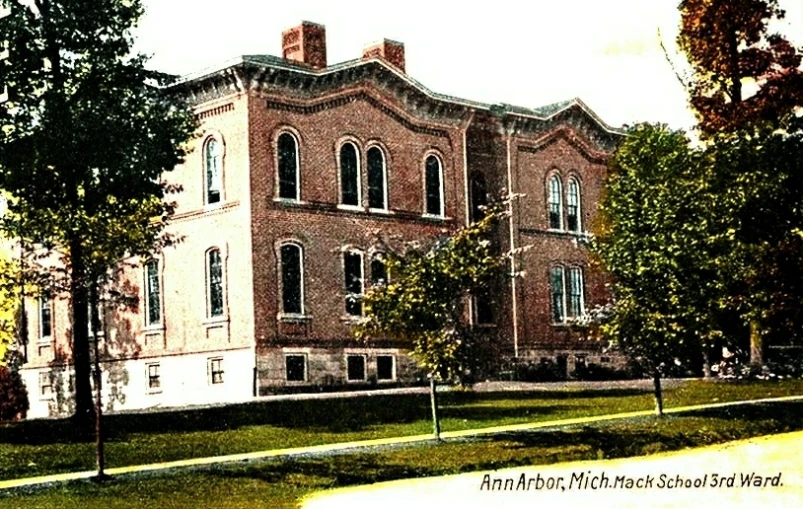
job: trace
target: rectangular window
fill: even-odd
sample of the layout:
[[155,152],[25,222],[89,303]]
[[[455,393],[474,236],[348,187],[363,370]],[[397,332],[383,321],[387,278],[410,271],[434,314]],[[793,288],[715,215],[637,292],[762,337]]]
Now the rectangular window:
[[365,357],[361,355],[349,355],[347,358],[347,381],[365,381]]
[[479,293],[473,297],[474,311],[474,320],[476,325],[486,325],[494,323],[493,304],[490,296],[490,292],[486,290],[478,292]]
[[53,384],[50,372],[39,372],[39,393],[40,399],[51,399],[53,396]]
[[47,298],[40,298],[39,305],[40,303],[40,339],[49,339],[52,335],[52,316],[51,301]]
[[158,325],[161,321],[161,300],[158,261],[152,260],[146,264],[145,271],[146,301],[146,325]]
[[286,371],[286,380],[289,382],[302,382],[306,381],[306,355],[288,355],[285,357]]
[[377,380],[382,381],[395,380],[394,356],[390,355],[377,355]]
[[362,304],[361,297],[363,293],[363,283],[362,254],[358,252],[346,252],[344,255],[344,266],[346,297],[345,309],[347,314],[351,316],[362,316]]
[[375,254],[371,261],[371,282],[372,286],[387,284],[388,280],[387,273],[387,268],[382,254]]
[[302,261],[301,257],[302,251],[299,245],[291,244],[286,244],[281,246],[280,252],[281,258],[282,296],[283,312],[287,314],[303,314],[302,279]]
[[209,360],[209,370],[210,380],[211,384],[222,384],[224,381],[223,377],[224,373],[223,368],[223,358],[213,358]]
[[562,267],[553,267],[550,272],[550,285],[552,309],[552,317],[553,323],[560,323],[565,320],[564,305],[564,273]]
[[156,363],[147,365],[147,387],[150,392],[154,392],[161,389],[160,370],[160,364]]
[[583,297],[583,285],[582,272],[580,268],[575,267],[568,269],[568,288],[569,292],[568,299],[568,316],[574,318],[582,316],[584,312]]

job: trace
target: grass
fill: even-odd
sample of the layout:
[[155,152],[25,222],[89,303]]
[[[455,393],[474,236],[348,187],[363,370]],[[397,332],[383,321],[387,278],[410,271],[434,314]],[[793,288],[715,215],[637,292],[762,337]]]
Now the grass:
[[379,451],[238,465],[219,466],[196,471],[178,471],[157,476],[140,476],[118,479],[100,485],[85,481],[66,484],[43,490],[0,496],[0,507],[51,508],[78,508],[82,509],[135,507],[160,509],[184,507],[261,508],[293,508],[301,498],[319,490],[405,478],[439,475],[526,465],[633,456],[706,445],[755,436],[803,429],[803,403],[789,402],[725,408],[657,418],[653,417],[554,431],[518,432],[444,443],[401,448],[389,448]]
[[[108,433],[106,449],[107,466],[111,467],[329,443],[431,433],[427,395],[398,395],[341,399],[265,402],[173,412],[115,415],[107,417],[105,426]],[[630,389],[616,389],[600,391],[555,391],[486,393],[454,392],[444,394],[441,401],[444,432],[526,422],[536,422],[650,409],[653,404],[650,392]],[[32,420],[0,427],[0,479],[34,476],[94,469],[94,444],[77,440],[69,420]],[[665,392],[666,407],[721,401],[803,394],[803,381],[790,380],[776,383],[715,383],[696,381]]]

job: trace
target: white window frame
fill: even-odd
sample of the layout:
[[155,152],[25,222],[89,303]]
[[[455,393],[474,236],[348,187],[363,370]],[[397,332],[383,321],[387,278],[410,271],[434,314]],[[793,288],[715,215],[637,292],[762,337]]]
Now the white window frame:
[[[446,218],[445,201],[445,172],[442,158],[437,153],[429,152],[424,156],[423,173],[423,181],[424,187],[423,192],[424,204],[423,202],[424,216],[435,218]],[[439,173],[439,182],[440,212],[436,215],[428,211],[428,190],[427,167],[427,161],[432,157],[437,161]]]
[[[290,384],[303,384],[309,382],[309,362],[308,357],[306,353],[301,353],[285,352],[284,355],[285,379],[285,383]],[[290,380],[288,376],[287,363],[289,357],[301,357],[303,360],[303,380]]]
[[[223,140],[219,133],[208,134],[205,138],[202,145],[203,189],[203,203],[205,207],[213,207],[218,206],[225,201],[225,145]],[[209,195],[210,191],[208,174],[209,168],[209,156],[208,158],[209,144],[212,142],[216,143],[219,152],[217,155],[219,163],[218,183],[219,189],[218,188],[219,197],[216,202],[209,202]]]
[[[55,396],[54,383],[52,372],[48,371],[40,371],[38,374],[38,391],[39,399],[44,401],[53,400]],[[47,393],[44,393],[44,388],[47,387],[48,389]],[[44,380],[48,383],[43,383]]]
[[[52,341],[54,324],[53,316],[54,318],[53,307],[53,300],[46,297],[40,297],[38,310],[39,328],[38,340],[42,342]],[[45,308],[46,304],[49,314],[49,334],[45,335],[43,328],[44,323],[43,316]]]
[[[393,382],[397,380],[397,359],[396,355],[391,354],[387,353],[380,353],[376,355],[376,378],[378,383],[388,383]],[[379,378],[379,357],[387,357],[391,359],[391,378]]]
[[[362,169],[361,158],[362,156],[359,144],[355,141],[350,139],[346,139],[339,144],[336,156],[337,157],[338,179],[338,193],[339,197],[338,206],[339,208],[355,210],[356,209],[363,210],[362,181]],[[343,180],[342,153],[343,149],[346,145],[350,145],[355,149],[356,171],[356,176],[357,204],[347,204],[343,203],[344,198],[343,193]]]
[[[572,207],[572,200],[573,194],[576,200],[576,230],[569,230],[573,233],[579,233],[583,232],[581,187],[580,180],[573,176],[569,178],[567,189],[567,204],[566,208],[567,216],[567,228],[569,227],[568,220],[570,207]],[[577,194],[572,193],[572,192],[573,187]]]
[[[163,327],[164,321],[164,287],[162,279],[162,261],[157,258],[151,258],[145,262],[143,266],[144,284],[143,283],[144,295],[144,320],[146,329],[159,329]],[[159,311],[159,320],[154,322],[150,322],[150,316],[151,304],[150,300],[151,290],[151,279],[149,278],[148,267],[151,263],[156,263],[156,274],[155,279],[159,287],[158,303],[157,304]]]
[[[225,384],[225,377],[224,379],[225,371],[223,365],[224,361],[223,357],[213,357],[208,359],[208,379],[209,385],[221,385]],[[219,373],[220,376],[219,381],[216,381],[215,374]],[[219,369],[215,370],[216,363]]]
[[[280,315],[289,317],[300,316],[305,316],[306,312],[305,299],[305,266],[304,261],[305,251],[303,246],[300,242],[293,240],[283,241],[279,246],[279,279],[278,283],[279,287]],[[284,270],[282,250],[286,246],[292,246],[299,250],[300,291],[300,313],[289,313],[285,310],[284,293]]]
[[[363,251],[355,248],[342,249],[341,260],[344,288],[346,294],[344,298],[344,314],[349,318],[361,317],[364,313],[362,306],[362,298],[365,293],[365,257]],[[361,292],[353,295],[359,295],[360,308],[362,313],[358,315],[351,314],[345,309],[347,301],[349,297],[347,276],[346,271],[346,255],[355,255],[359,256],[360,261],[359,265],[360,269],[359,279]]]
[[[295,133],[287,129],[283,129],[278,134],[275,139],[276,156],[275,160],[276,168],[276,199],[282,201],[297,202],[301,202],[301,168],[300,153],[299,136]],[[294,140],[295,156],[295,197],[285,197],[281,196],[281,171],[280,160],[281,162],[279,141],[283,135],[288,135]]]
[[[369,191],[368,204],[369,210],[373,212],[387,212],[389,208],[388,171],[387,158],[385,151],[380,145],[374,143],[366,148],[366,169],[367,173],[366,177],[368,184],[368,193]],[[381,157],[382,167],[383,202],[382,207],[371,207],[370,200],[370,195],[371,191],[370,186],[371,182],[370,175],[370,168],[371,170],[369,155],[372,150],[377,150]]]
[[[356,383],[365,382],[367,379],[367,357],[365,354],[348,353],[346,356],[346,381],[349,383]],[[351,378],[350,373],[349,360],[352,358],[362,358],[362,378]]]
[[[213,246],[206,250],[204,257],[205,270],[206,316],[207,320],[222,320],[226,318],[227,314],[226,266],[224,250],[216,246]],[[221,313],[218,315],[212,315],[212,280],[210,256],[216,250],[220,259]]]
[[[163,385],[162,382],[161,362],[148,362],[145,366],[145,377],[146,391],[148,394],[152,394],[161,393]],[[152,381],[151,368],[156,368],[156,375],[155,379],[159,382],[157,386],[152,386]]]

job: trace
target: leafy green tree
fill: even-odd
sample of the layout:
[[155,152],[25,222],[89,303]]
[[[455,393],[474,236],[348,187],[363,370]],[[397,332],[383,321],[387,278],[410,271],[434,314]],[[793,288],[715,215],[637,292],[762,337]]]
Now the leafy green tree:
[[170,190],[160,180],[161,173],[172,170],[185,156],[185,144],[195,131],[196,121],[182,98],[166,87],[172,78],[146,69],[146,57],[132,52],[132,29],[144,12],[139,0],[110,0],[101,3],[91,0],[0,0],[0,5],[11,12],[1,23],[9,54],[0,64],[9,99],[0,106],[0,187],[14,197],[9,206],[13,214],[1,225],[10,238],[20,239],[37,252],[50,251],[58,258],[50,273],[54,290],[68,292],[71,301],[72,359],[74,363],[76,416],[79,422],[90,422],[93,410],[87,309],[92,288],[125,258],[152,250],[172,208],[164,199]]
[[711,205],[717,200],[707,174],[709,165],[705,151],[692,148],[686,134],[660,125],[643,124],[634,127],[610,161],[605,194],[600,205],[600,217],[591,248],[613,280],[614,306],[607,321],[601,327],[603,336],[614,341],[653,378],[657,413],[663,413],[661,377],[678,365],[697,366],[706,352],[724,337],[719,318],[726,310],[727,267],[731,263],[727,239],[716,235],[719,227]]
[[385,253],[385,263],[389,279],[383,284],[373,286],[363,297],[363,317],[354,328],[354,335],[365,340],[382,338],[399,340],[409,345],[410,354],[430,376],[435,436],[439,435],[439,421],[437,413],[436,381],[463,380],[478,368],[483,348],[487,347],[467,322],[465,305],[470,295],[476,295],[488,289],[503,268],[506,256],[500,254],[493,239],[494,225],[507,215],[503,206],[491,206],[482,219],[428,245],[415,242],[397,243],[387,239],[378,238],[379,250]]

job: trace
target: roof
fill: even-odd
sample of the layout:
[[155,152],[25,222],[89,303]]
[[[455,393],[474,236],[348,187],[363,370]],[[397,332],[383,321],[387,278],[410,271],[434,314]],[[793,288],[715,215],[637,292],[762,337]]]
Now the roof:
[[175,85],[183,84],[217,74],[229,68],[244,64],[248,64],[315,76],[322,76],[374,62],[378,63],[419,91],[432,99],[483,111],[531,118],[546,121],[572,108],[578,108],[589,116],[605,131],[612,134],[625,135],[624,130],[610,126],[597,115],[578,97],[534,108],[515,106],[502,103],[491,104],[470,100],[435,92],[431,90],[418,81],[390,65],[380,58],[358,58],[331,65],[321,69],[315,69],[272,55],[260,54],[258,55],[244,55],[180,78]]

